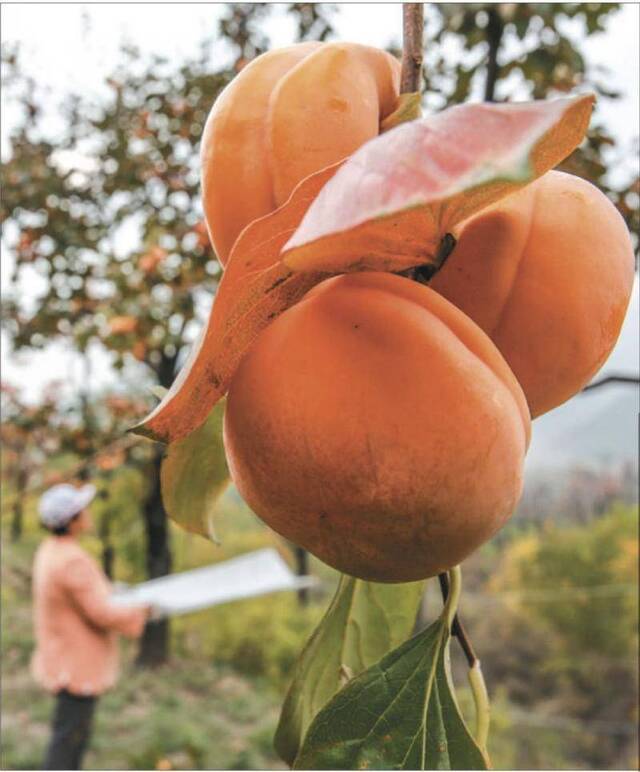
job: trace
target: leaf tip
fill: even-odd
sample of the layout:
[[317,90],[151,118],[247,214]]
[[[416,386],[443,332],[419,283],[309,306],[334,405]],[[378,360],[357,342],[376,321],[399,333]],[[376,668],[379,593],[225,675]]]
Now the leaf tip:
[[142,421],[126,429],[126,433],[138,436],[154,441],[166,443],[166,439],[160,436],[152,430],[145,419]]

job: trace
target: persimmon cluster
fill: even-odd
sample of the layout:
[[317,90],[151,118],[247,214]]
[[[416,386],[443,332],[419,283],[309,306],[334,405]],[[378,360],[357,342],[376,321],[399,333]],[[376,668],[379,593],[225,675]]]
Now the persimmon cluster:
[[[610,201],[586,180],[550,170],[533,182],[471,216],[454,228],[455,249],[427,286],[392,272],[364,271],[327,278],[268,325],[250,346],[230,382],[224,427],[225,448],[234,482],[250,506],[272,528],[340,570],[365,579],[392,582],[416,580],[442,572],[461,561],[507,522],[520,496],[531,420],[566,401],[586,384],[607,358],[618,336],[630,296],[634,274],[631,242],[624,221]],[[282,206],[302,180],[353,153],[375,136],[399,103],[400,64],[387,53],[361,45],[306,43],[264,54],[248,65],[215,102],[206,127],[202,151],[204,204],[210,236],[223,266],[243,229]]]

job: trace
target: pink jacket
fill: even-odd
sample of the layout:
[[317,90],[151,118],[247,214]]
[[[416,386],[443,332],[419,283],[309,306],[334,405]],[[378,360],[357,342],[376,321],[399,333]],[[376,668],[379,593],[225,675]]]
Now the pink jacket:
[[55,692],[64,688],[77,695],[98,695],[115,684],[118,673],[117,632],[133,638],[141,636],[147,615],[144,609],[118,607],[110,602],[111,588],[109,582],[94,560],[82,549],[72,536],[49,537],[40,546],[35,557],[33,574],[34,617],[36,648],[32,661],[32,672],[36,680],[47,690]]

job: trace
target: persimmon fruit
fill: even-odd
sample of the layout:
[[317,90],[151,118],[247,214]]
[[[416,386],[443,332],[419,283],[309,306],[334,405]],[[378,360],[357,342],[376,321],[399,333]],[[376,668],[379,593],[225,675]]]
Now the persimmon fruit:
[[307,176],[346,157],[368,140],[378,135],[381,122],[397,108],[401,64],[385,51],[362,45],[341,42],[327,43],[307,42],[268,52],[256,58],[239,73],[215,101],[204,129],[201,152],[203,204],[209,233],[219,260],[225,265],[232,246],[242,229],[252,221],[271,212],[285,203],[295,186]]
[[428,287],[391,273],[363,272],[326,279],[262,332],[242,361],[230,385],[224,423],[224,443],[233,480],[249,505],[269,526],[339,570],[367,580],[401,582],[429,577],[456,565],[506,523],[521,493],[523,462],[531,431],[529,413],[521,388],[494,344],[464,313]]
[[630,298],[634,279],[633,249],[625,222],[610,200],[592,184],[573,175],[552,170],[530,185],[487,208],[460,226],[457,246],[429,285],[469,316],[491,337],[521,384],[533,417],[551,410],[578,392],[602,366],[617,340]]

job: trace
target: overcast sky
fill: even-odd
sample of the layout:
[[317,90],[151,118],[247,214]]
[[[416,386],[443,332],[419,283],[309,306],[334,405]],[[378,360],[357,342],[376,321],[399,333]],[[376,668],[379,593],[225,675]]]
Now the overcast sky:
[[[98,96],[104,88],[103,80],[118,62],[118,49],[124,40],[134,43],[144,52],[156,52],[176,61],[197,54],[199,41],[217,32],[217,21],[222,11],[221,4],[83,5],[60,4],[2,5],[2,43],[20,43],[23,62],[40,85],[48,87],[52,104],[69,91]],[[616,102],[602,100],[599,107],[603,118],[628,149],[628,155],[620,161],[625,165],[637,165],[637,158],[631,156],[631,141],[638,136],[639,81],[640,67],[638,31],[640,24],[640,7],[636,4],[628,4],[611,19],[607,33],[587,40],[583,49],[590,61],[611,71],[613,83],[625,92],[624,98]],[[2,349],[2,378],[26,387],[27,396],[36,398],[43,384],[54,378],[62,378],[78,385],[84,376],[69,348],[56,344],[44,352],[12,356],[5,344]],[[340,5],[334,24],[339,38],[379,46],[400,41],[400,4],[351,4]],[[616,366],[635,371],[638,364],[636,333],[638,310],[637,284],[631,312],[621,344],[613,359]],[[264,25],[273,47],[289,44],[294,38],[294,22],[284,12],[283,7],[277,7]],[[112,382],[107,356],[96,351],[92,370],[95,387]],[[212,53],[213,64],[227,60],[230,52],[224,43],[218,43]],[[11,110],[5,110],[2,123],[3,148],[12,125]],[[10,261],[4,255],[2,275],[4,281],[9,274]]]

